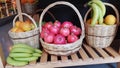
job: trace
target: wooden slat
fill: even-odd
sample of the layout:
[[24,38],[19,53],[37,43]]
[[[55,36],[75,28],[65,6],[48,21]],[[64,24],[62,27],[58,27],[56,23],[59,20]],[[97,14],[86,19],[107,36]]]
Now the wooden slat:
[[46,63],[47,62],[48,54],[44,51],[43,51],[40,61],[42,63]]
[[[23,13],[22,12],[21,7],[20,0],[16,0],[16,5],[18,13],[19,14]],[[23,21],[23,16],[21,14],[19,17],[20,22],[21,21]]]
[[54,62],[52,63],[57,62],[58,58],[57,60],[57,56],[53,55],[51,55],[51,62]]
[[4,68],[4,65],[3,65],[1,57],[0,58],[0,68]]
[[89,57],[83,49],[82,47],[79,51],[80,54],[83,60],[86,60],[91,59]]
[[79,58],[76,53],[75,53],[71,55],[72,61],[78,61],[79,59]]
[[100,58],[96,53],[90,46],[84,45],[85,49],[86,49],[93,59],[97,59]]
[[33,65],[37,63],[38,62],[34,61],[32,61],[28,64]]
[[5,60],[2,47],[1,42],[0,45],[0,66],[1,68],[5,66]]
[[114,48],[108,47],[104,49],[106,50],[106,51],[110,53],[110,55],[112,55],[114,57],[120,57],[120,56],[117,52],[112,49]]
[[68,62],[68,57],[66,56],[61,56],[61,61],[64,62]]
[[112,58],[101,48],[95,48],[100,54],[103,58],[108,58],[106,59]]

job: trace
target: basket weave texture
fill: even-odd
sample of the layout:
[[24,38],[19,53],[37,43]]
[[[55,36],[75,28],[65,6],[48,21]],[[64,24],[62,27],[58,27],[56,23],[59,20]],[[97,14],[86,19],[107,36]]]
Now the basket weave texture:
[[13,28],[15,26],[15,22],[18,17],[22,14],[23,15],[29,18],[32,22],[33,24],[34,22],[35,27],[36,28],[30,31],[24,32],[18,32],[20,33],[11,32],[10,29],[8,33],[11,38],[11,40],[12,40],[14,44],[19,43],[24,43],[29,45],[33,47],[34,48],[39,48],[39,31],[35,22],[33,18],[32,20],[32,17],[24,13],[21,13],[20,15],[16,15],[13,21]]
[[96,47],[100,48],[104,48],[110,46],[110,45],[112,42],[116,34],[119,23],[119,13],[115,6],[111,5],[113,4],[108,3],[104,3],[105,5],[111,7],[115,12],[117,19],[117,20],[116,24],[112,25],[97,25],[97,24],[94,26],[89,25],[91,24],[86,23],[86,20],[88,15],[91,10],[91,9],[88,10],[86,14],[84,19],[85,25],[85,29],[86,37],[85,37],[87,44],[93,47],[98,48]]
[[55,44],[50,44],[43,41],[41,37],[40,40],[40,41],[44,50],[50,54],[59,55],[69,55],[76,52],[77,51],[81,48],[83,40],[85,35],[84,30],[84,25],[83,20],[81,16],[81,15],[78,10],[75,6],[68,2],[62,1],[57,1],[59,2],[55,2],[49,5],[45,8],[41,14],[39,24],[40,22],[39,27],[41,33],[42,29],[42,26],[41,28],[42,24],[43,17],[48,10],[53,7],[57,5],[65,5],[71,7],[77,14],[81,25],[82,33],[79,39],[80,40],[75,41],[77,42],[72,43],[62,44],[63,45]]

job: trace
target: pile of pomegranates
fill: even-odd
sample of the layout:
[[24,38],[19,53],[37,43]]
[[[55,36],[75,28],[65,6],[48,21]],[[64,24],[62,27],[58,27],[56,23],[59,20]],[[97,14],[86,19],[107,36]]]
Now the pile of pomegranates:
[[50,22],[46,22],[46,23],[42,25],[42,30],[40,34],[40,36],[44,41],[45,42],[53,44],[63,44],[72,43],[78,40],[80,35],[81,35],[81,31],[82,32],[80,28],[72,24],[73,23],[69,21],[65,21],[62,23],[58,21],[53,22],[55,23]]

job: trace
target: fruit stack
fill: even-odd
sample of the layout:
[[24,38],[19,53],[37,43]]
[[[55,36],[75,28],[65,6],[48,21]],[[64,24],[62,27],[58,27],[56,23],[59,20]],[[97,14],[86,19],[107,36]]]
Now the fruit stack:
[[[44,50],[50,54],[59,55],[69,55],[76,52],[77,51],[81,48],[83,39],[85,34],[84,33],[84,26],[82,18],[79,12],[75,6],[68,2],[60,1],[61,2],[56,2],[49,5],[45,8],[41,14],[39,23],[40,33],[40,41]],[[52,7],[56,5],[66,5],[72,8],[73,8],[73,10],[77,13],[79,20],[80,23],[77,24],[81,25],[81,28],[73,24],[75,23],[68,21],[61,22],[58,20],[54,22],[44,22],[46,23],[42,25],[42,22],[44,14]]]
[[81,29],[78,27],[72,24],[72,22],[68,21],[66,21],[61,24],[61,22],[57,21],[55,21],[54,24],[51,22],[47,22],[43,25],[42,26],[42,31],[40,35],[40,36],[46,43],[57,44],[61,44],[62,45],[63,44],[72,43],[78,40],[80,35],[81,35]]
[[[86,21],[85,25],[86,31],[85,29],[86,35],[86,40],[87,44],[93,47],[98,47],[102,48],[110,46],[110,45],[112,42],[115,36],[118,25],[119,20],[119,16],[118,16],[119,14],[117,9],[111,4],[107,3],[103,3],[102,1],[98,0],[92,0],[88,2],[88,5],[92,8],[90,9],[89,9],[85,16],[84,21],[85,23]],[[109,7],[113,8],[114,12],[115,10],[116,17],[112,14],[106,15],[105,17],[106,12],[106,8],[105,5],[109,6]],[[91,11],[91,18],[86,20],[87,16],[90,11]]]
[[36,61],[38,58],[39,57],[41,56],[42,52],[41,50],[34,48],[30,47],[29,45],[21,43],[17,43],[19,44],[14,44],[10,52],[8,57],[7,58],[7,63],[14,66],[22,66],[26,65],[30,62],[32,61]]
[[[21,14],[15,16],[14,20],[13,21],[13,28],[9,30],[9,32],[8,33],[11,38],[11,40],[12,40],[14,44],[19,43],[25,43],[35,48],[38,48],[39,46],[39,33],[36,23],[32,17],[25,13],[21,13]],[[22,22],[18,20],[17,21],[18,16],[19,16],[22,15],[26,17],[23,17],[27,19],[26,20]],[[27,17],[29,18],[26,18]]]
[[24,22],[20,21],[16,21],[15,24],[15,25],[11,30],[11,32],[16,32],[16,33],[20,32],[24,32],[29,31],[35,29],[35,27],[33,23],[31,21],[27,20]]

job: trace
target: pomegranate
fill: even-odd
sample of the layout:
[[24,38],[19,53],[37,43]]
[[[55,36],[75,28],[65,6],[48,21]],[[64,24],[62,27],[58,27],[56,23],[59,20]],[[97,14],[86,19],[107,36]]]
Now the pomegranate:
[[76,35],[72,34],[70,35],[68,35],[67,39],[68,43],[72,43],[78,40],[78,37]]
[[40,32],[40,37],[43,38],[45,37],[50,33],[48,29],[43,28],[41,34]]
[[48,29],[53,26],[52,22],[48,22],[44,24],[44,27]]
[[63,35],[59,34],[57,34],[54,38],[54,44],[65,44],[66,42],[65,37]]
[[68,21],[64,21],[66,22],[63,22],[61,26],[64,27],[69,28],[74,25],[70,22]]
[[60,28],[61,26],[61,22],[57,21],[55,21],[54,25]]
[[44,37],[44,41],[48,43],[52,43],[54,39],[54,34],[51,33],[49,34],[48,35]]
[[76,26],[71,26],[70,28],[70,32],[78,36],[79,35],[81,34],[81,29]]
[[56,26],[52,25],[54,26],[50,27],[50,29],[49,29],[51,33],[56,34],[58,34],[60,28]]
[[64,27],[60,29],[60,34],[66,37],[67,36],[71,33],[70,32],[69,28]]

